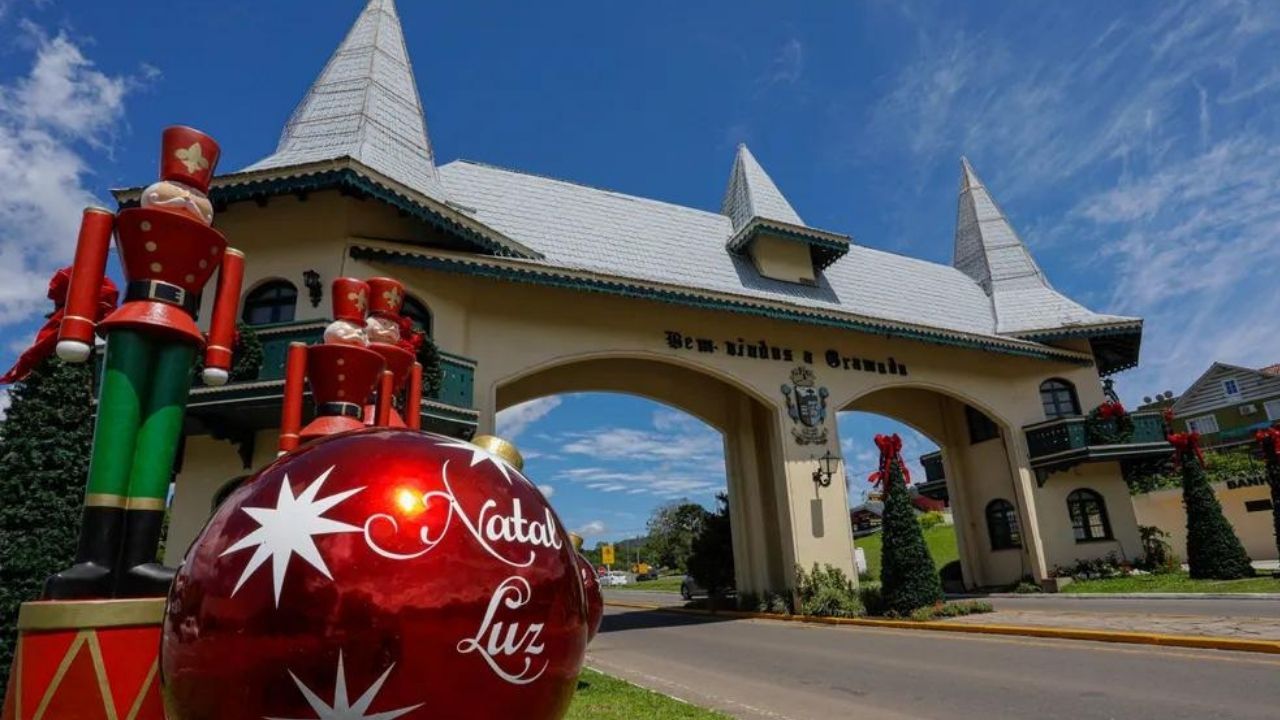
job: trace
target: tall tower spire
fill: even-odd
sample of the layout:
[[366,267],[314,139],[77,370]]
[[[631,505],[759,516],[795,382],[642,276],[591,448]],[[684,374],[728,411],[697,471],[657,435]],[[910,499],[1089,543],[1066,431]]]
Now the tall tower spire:
[[992,295],[997,289],[1049,285],[1043,273],[966,158],[961,157],[961,179],[955,236],[953,265],[979,283],[988,295]]
[[1091,326],[1133,326],[1140,329],[1141,320],[1095,313],[1061,294],[1051,286],[1046,276],[967,160],[962,158],[953,265],[976,281],[991,299],[997,333],[1028,336],[1071,330],[1079,331]]
[[728,216],[731,220],[735,231],[739,230],[755,217],[804,227],[804,223],[763,168],[755,158],[745,144],[739,144],[729,182],[722,204],[721,214]]
[[370,0],[289,119],[273,154],[244,169],[248,171],[278,168],[349,157],[390,178],[435,199],[444,200],[445,193],[437,173],[422,108],[394,0]]

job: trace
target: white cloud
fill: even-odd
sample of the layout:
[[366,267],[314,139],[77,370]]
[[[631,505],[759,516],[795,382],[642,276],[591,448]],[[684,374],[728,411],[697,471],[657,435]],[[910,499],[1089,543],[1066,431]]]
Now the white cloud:
[[45,309],[46,284],[54,269],[70,261],[83,206],[97,202],[85,183],[92,170],[81,148],[105,149],[124,122],[124,98],[131,82],[128,78],[103,74],[64,33],[51,38],[27,22],[22,27],[35,41],[35,60],[28,75],[0,84],[0,186],[5,190],[0,196],[0,326],[21,321]]
[[551,396],[536,399],[507,408],[499,412],[496,417],[497,434],[505,439],[513,441],[531,425],[545,417],[563,402],[561,398],[556,396]]
[[761,83],[766,87],[778,84],[795,84],[800,78],[804,69],[804,46],[797,38],[791,38],[784,43],[772,59],[768,70],[760,79]]
[[537,486],[539,490],[545,498],[549,499],[555,494],[555,489],[552,485],[542,484]]
[[600,520],[594,520],[584,524],[575,531],[576,533],[584,538],[594,537],[603,535],[608,531],[605,523]]
[[[885,80],[883,96],[871,105],[868,128],[856,138],[862,161],[870,158],[917,170],[920,185],[942,172],[951,176],[957,156],[968,153],[1059,289],[1097,310],[1145,317],[1142,366],[1121,377],[1120,389],[1129,399],[1168,389],[1181,392],[1214,359],[1258,367],[1280,360],[1280,336],[1272,331],[1280,300],[1267,271],[1280,257],[1280,126],[1274,108],[1280,105],[1280,59],[1273,47],[1280,25],[1280,4],[1184,0],[1150,11],[1121,3],[1108,10],[1113,19],[1089,42],[1069,35],[1097,21],[1060,23],[1062,36],[1046,39],[1043,7],[1007,5],[985,17],[982,36],[955,30],[955,15],[914,14],[910,19],[919,32],[915,58]],[[920,234],[914,212],[899,219],[907,235]]]

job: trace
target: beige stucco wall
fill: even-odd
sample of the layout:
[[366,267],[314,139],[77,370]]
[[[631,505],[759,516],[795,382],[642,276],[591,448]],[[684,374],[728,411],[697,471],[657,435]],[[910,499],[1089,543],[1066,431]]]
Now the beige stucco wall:
[[[1231,524],[1253,561],[1277,559],[1277,550],[1270,511],[1246,512],[1245,502],[1270,499],[1269,488],[1264,485],[1228,489],[1225,483],[1218,483],[1213,486],[1226,518]],[[1169,541],[1178,557],[1186,560],[1186,517],[1180,489],[1175,488],[1140,495],[1133,498],[1133,505],[1139,525],[1159,527],[1170,535]]]
[[[1103,557],[1113,552],[1122,559],[1135,560],[1142,557],[1142,548],[1135,517],[1127,486],[1116,463],[1095,463],[1079,465],[1065,471],[1051,474],[1043,486],[1036,491],[1037,503],[1040,513],[1041,532],[1046,544],[1046,560],[1050,568],[1069,565],[1078,559],[1090,559]],[[1082,487],[1093,490],[1103,495],[1114,539],[1084,542],[1075,542],[1066,496]]]
[[755,239],[750,249],[750,255],[758,271],[764,276],[790,282],[801,282],[812,285],[816,281],[810,248],[807,244],[766,235]]
[[[835,410],[858,407],[905,420],[944,445],[968,580],[973,584],[1009,583],[1027,573],[1041,577],[1056,559],[1066,556],[1053,519],[1046,519],[1054,537],[1040,537],[1037,503],[1056,504],[1054,480],[1037,490],[1020,427],[1043,419],[1038,386],[1047,377],[1063,377],[1076,385],[1084,408],[1103,400],[1096,372],[1090,366],[1007,355],[663,303],[349,260],[350,245],[407,249],[388,240],[427,241],[430,233],[378,203],[318,192],[307,199],[274,198],[264,207],[242,202],[219,214],[217,224],[247,256],[246,289],[279,276],[299,285],[298,320],[322,318],[329,314],[328,284],[337,276],[394,275],[433,310],[435,339],[442,349],[476,359],[475,392],[481,432],[492,432],[497,410],[541,394],[603,388],[649,396],[692,412],[723,431],[735,529],[735,548],[751,557],[740,573],[740,587],[781,589],[795,564],[830,563],[853,576],[847,488],[841,482],[822,489],[811,480],[818,458],[829,449],[839,454]],[[188,444],[184,470],[178,480],[169,558],[173,559],[201,526],[213,493],[228,479],[243,472],[231,444],[195,437]],[[828,390],[825,445],[797,444],[781,387],[809,350],[817,385]],[[980,514],[990,497],[1013,495],[1024,517],[1024,552],[990,554]],[[1003,440],[969,447],[963,422],[962,402],[981,409],[1005,429]],[[838,355],[906,365],[905,376],[829,366],[825,355],[830,349]],[[727,355],[724,344],[761,342],[793,351],[791,362]],[[324,303],[312,309],[302,286],[302,272],[317,270],[326,288]],[[669,346],[667,331],[716,342],[714,354]],[[1088,469],[1097,483],[1120,482],[1113,464]],[[254,460],[257,468],[270,461],[274,440],[261,437]],[[1124,520],[1113,508],[1112,523],[1119,533]]]

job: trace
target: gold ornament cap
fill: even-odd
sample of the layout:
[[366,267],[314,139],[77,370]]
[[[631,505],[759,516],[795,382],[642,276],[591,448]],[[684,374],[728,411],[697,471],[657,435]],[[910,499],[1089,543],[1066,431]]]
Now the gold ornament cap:
[[569,532],[569,537],[576,551],[581,552],[584,542],[583,536],[573,532]]
[[504,460],[518,471],[522,471],[524,462],[521,454],[513,443],[493,435],[482,435],[474,438],[471,443]]

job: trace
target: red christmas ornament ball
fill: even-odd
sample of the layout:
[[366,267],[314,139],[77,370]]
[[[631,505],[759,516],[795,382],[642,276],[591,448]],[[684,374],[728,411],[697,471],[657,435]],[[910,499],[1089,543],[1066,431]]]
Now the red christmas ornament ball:
[[587,619],[588,641],[593,640],[602,622],[604,606],[602,592],[596,571],[588,559],[579,553],[575,553],[581,575],[587,606]]
[[530,718],[562,718],[572,698],[588,638],[588,606],[577,555],[560,522],[537,487],[500,458],[466,442],[410,430],[370,429],[319,440],[273,463],[232,494],[216,512],[190,550],[169,595],[162,639],[161,672],[170,720],[218,720],[274,718]]

